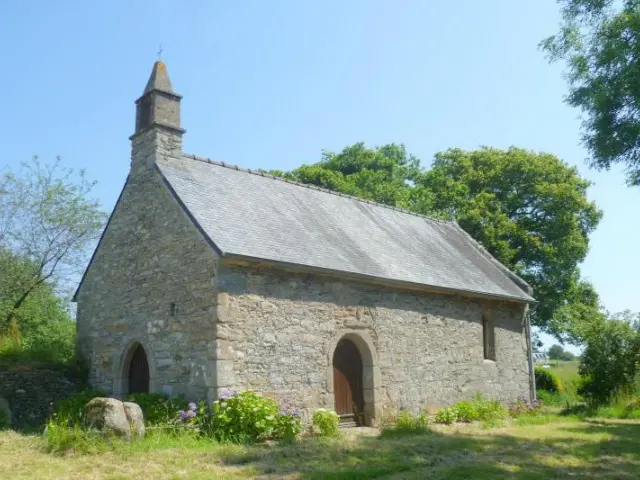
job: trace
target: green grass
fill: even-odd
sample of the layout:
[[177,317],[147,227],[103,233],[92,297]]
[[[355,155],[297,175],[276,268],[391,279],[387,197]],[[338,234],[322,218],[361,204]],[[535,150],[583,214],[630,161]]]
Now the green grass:
[[640,421],[585,421],[574,417],[564,418],[545,413],[517,419],[500,428],[486,429],[474,424],[436,425],[425,435],[360,436],[350,432],[337,439],[310,437],[292,445],[265,444],[261,445],[223,445],[191,435],[167,435],[153,431],[143,440],[130,443],[112,441],[96,454],[68,453],[63,455],[47,453],[43,437],[22,435],[14,432],[0,432],[0,462],[3,478],[22,479],[146,479],[263,478],[358,479],[362,478],[501,479],[577,478],[612,479],[635,479],[640,468]]

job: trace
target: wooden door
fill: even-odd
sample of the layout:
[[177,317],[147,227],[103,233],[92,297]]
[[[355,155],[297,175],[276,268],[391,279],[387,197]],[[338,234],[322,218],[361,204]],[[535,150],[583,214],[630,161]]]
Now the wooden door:
[[360,418],[363,408],[362,371],[362,362],[360,354],[355,344],[349,340],[344,339],[339,342],[334,353],[333,362],[334,384],[334,392],[336,413],[344,417],[351,415]]
[[147,357],[142,345],[138,345],[133,353],[130,364],[129,373],[129,393],[149,393],[149,370]]
[[347,378],[341,370],[334,365],[334,389],[336,413],[339,415],[344,415],[353,413],[353,397],[351,387]]

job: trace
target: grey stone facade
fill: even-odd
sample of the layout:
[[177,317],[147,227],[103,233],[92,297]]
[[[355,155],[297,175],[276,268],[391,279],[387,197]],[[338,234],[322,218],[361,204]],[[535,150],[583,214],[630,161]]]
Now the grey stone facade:
[[[220,265],[217,277],[219,296],[217,331],[218,344],[223,353],[217,359],[228,364],[217,380],[222,389],[253,389],[266,392],[285,402],[290,400],[307,412],[319,407],[333,408],[332,357],[337,342],[346,335],[357,343],[364,361],[365,414],[379,418],[382,412],[397,409],[418,411],[471,398],[476,391],[507,401],[528,393],[527,347],[524,332],[524,309],[522,305],[422,292],[401,291],[378,286],[358,284],[315,275],[304,275]],[[495,326],[496,346],[496,361],[485,360],[483,354],[482,317],[486,315]]]
[[90,364],[90,383],[118,395],[126,391],[125,373],[128,355],[137,343],[142,344],[149,357],[150,389],[174,394],[181,393],[205,399],[213,386],[215,275],[216,256],[175,200],[152,165],[157,152],[163,155],[169,154],[179,140],[174,134],[152,128],[133,139],[132,170],[77,295],[78,342],[79,350]]
[[[138,105],[138,109],[156,105],[151,125],[141,121],[132,139],[132,157],[130,174],[107,227],[76,294],[78,327],[78,350],[90,365],[90,383],[120,397],[128,392],[128,371],[133,349],[142,344],[148,360],[149,390],[211,401],[224,391],[250,388],[301,408],[307,417],[318,407],[334,408],[332,357],[339,340],[348,338],[356,345],[361,357],[365,424],[376,425],[388,410],[405,409],[415,412],[465,399],[478,392],[507,401],[529,393],[529,368],[525,324],[526,303],[415,289],[354,280],[334,274],[282,268],[221,257],[180,202],[156,166],[183,155],[179,117],[179,95],[154,91],[153,80],[170,87],[165,69],[155,71]],[[485,360],[483,352],[483,316],[495,329],[495,361]]]

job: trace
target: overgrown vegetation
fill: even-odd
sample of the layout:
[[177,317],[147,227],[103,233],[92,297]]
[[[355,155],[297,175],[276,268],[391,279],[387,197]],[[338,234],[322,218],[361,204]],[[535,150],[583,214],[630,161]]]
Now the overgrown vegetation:
[[[157,435],[202,437],[214,442],[231,443],[253,443],[269,439],[292,443],[302,431],[303,427],[300,412],[289,405],[280,407],[275,400],[265,397],[254,391],[249,390],[242,392],[227,392],[209,406],[204,401],[197,404],[193,402],[188,403],[182,398],[171,399],[161,394],[132,394],[129,399],[138,401],[145,416],[145,423],[149,430]],[[62,452],[72,450],[88,453],[102,451],[114,440],[84,426],[84,406],[94,397],[105,396],[104,392],[97,390],[89,390],[74,394],[59,404],[56,412],[48,422],[45,435],[48,449],[53,452]]]
[[382,438],[395,436],[412,435],[416,435],[429,433],[428,416],[425,412],[414,416],[409,412],[400,410],[397,414],[386,420],[382,428],[381,433]]
[[88,198],[95,184],[87,180],[82,171],[77,173],[62,167],[60,159],[47,166],[35,158],[30,162],[24,162],[18,171],[6,171],[0,174],[0,363],[33,363],[66,364],[74,361],[75,327],[67,307],[67,300],[74,281],[85,266],[88,250],[99,236],[106,217],[97,202]]
[[511,410],[499,401],[487,399],[482,395],[477,393],[471,401],[461,401],[451,406],[442,408],[436,412],[435,419],[436,423],[449,424],[457,422],[465,422],[482,421],[489,425],[496,425],[509,416]]
[[591,329],[586,335],[586,347],[582,356],[579,371],[584,380],[578,392],[591,404],[600,406],[605,405],[618,397],[630,398],[640,393],[640,314],[623,313],[606,319]]
[[321,408],[315,411],[312,417],[312,424],[314,428],[321,436],[328,437],[334,437],[338,436],[340,419],[337,413],[333,411]]
[[537,389],[550,393],[560,393],[564,392],[564,386],[559,376],[549,369],[537,366],[535,369],[535,384]]
[[156,426],[167,425],[176,419],[176,413],[188,407],[188,402],[184,396],[170,397],[161,393],[136,393],[128,396],[127,400],[135,403],[140,406],[144,416],[145,424],[152,427]]

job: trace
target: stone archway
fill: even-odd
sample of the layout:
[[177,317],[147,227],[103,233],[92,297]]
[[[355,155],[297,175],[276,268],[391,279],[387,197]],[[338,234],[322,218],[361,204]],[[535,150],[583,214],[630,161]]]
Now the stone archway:
[[138,344],[133,351],[129,364],[128,373],[128,387],[127,391],[129,394],[138,393],[149,393],[149,367],[146,353],[141,344]]
[[364,421],[364,414],[362,362],[360,353],[356,345],[350,339],[341,339],[336,346],[333,357],[333,379],[335,410],[341,418],[342,423],[350,423],[354,422],[360,426]]
[[[368,426],[378,426],[381,415],[381,409],[379,404],[380,394],[380,377],[376,351],[372,340],[367,332],[346,330],[335,337],[330,346],[327,373],[327,384],[329,392],[333,394],[334,406],[338,413],[346,409],[345,404],[351,401],[355,411],[359,413],[358,423]],[[349,392],[345,392],[345,388],[349,388]],[[338,387],[343,389],[337,391]]]
[[121,363],[119,374],[114,386],[114,394],[123,397],[129,394],[136,393],[149,393],[151,390],[152,378],[148,352],[139,341],[134,341],[129,344],[125,350]]

